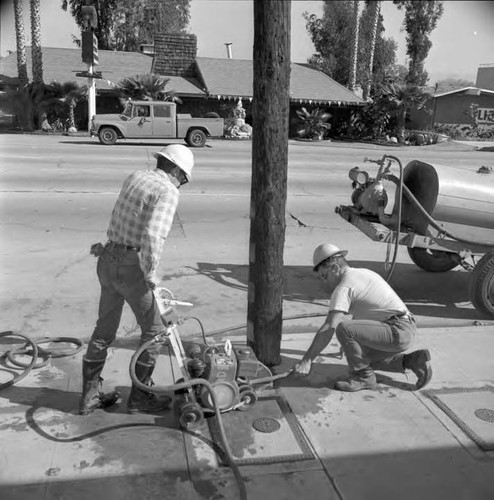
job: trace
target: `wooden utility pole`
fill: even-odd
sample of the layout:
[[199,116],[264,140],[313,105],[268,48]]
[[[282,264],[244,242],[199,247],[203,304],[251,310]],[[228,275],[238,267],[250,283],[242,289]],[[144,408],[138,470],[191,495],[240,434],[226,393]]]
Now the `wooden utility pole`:
[[248,302],[247,323],[247,341],[253,348],[260,361],[270,367],[280,362],[280,350],[282,327],[283,285],[283,254],[285,235],[285,213],[287,190],[288,139],[290,92],[290,30],[291,0],[254,0],[253,100],[252,171],[251,192]]

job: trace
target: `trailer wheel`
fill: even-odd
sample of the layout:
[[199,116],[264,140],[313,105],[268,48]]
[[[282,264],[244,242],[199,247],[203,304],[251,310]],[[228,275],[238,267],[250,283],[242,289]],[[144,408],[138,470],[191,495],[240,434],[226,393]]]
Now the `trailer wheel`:
[[494,318],[494,252],[491,252],[484,255],[476,265],[472,273],[470,290],[471,302],[477,310],[487,316]]
[[454,269],[458,264],[458,258],[457,254],[448,252],[429,250],[422,248],[414,247],[412,248],[408,247],[407,249],[411,259],[417,266],[426,271],[431,272],[444,272]]
[[98,135],[100,142],[105,145],[114,145],[116,142],[118,137],[117,133],[115,129],[111,127],[102,127],[99,132]]
[[189,130],[186,136],[185,140],[189,146],[194,147],[203,147],[206,143],[207,138],[205,133],[202,130],[198,129],[193,129]]

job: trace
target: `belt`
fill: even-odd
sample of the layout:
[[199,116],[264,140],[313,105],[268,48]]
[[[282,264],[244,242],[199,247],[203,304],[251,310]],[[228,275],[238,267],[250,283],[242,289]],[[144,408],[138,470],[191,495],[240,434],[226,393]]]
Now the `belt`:
[[140,247],[135,247],[119,243],[114,242],[112,241],[108,241],[107,246],[111,246],[112,248],[123,249],[131,251],[138,252],[140,251]]

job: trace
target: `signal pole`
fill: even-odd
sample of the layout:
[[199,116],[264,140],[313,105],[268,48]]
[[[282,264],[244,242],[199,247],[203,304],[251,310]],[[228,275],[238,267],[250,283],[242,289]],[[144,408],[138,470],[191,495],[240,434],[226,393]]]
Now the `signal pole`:
[[81,7],[81,11],[84,25],[84,29],[81,34],[82,38],[82,61],[87,64],[87,75],[78,74],[78,76],[88,76],[88,135],[90,132],[92,115],[96,114],[96,91],[95,78],[101,78],[101,74],[94,73],[94,66],[99,65],[98,44],[97,38],[94,31],[97,26],[97,12],[94,6],[85,5]]
[[285,215],[287,190],[288,137],[290,94],[290,24],[291,0],[254,0],[253,105],[252,175],[251,187],[249,268],[247,326],[247,341],[253,348],[260,361],[269,366],[279,364],[282,329],[283,289],[283,255],[285,235]]

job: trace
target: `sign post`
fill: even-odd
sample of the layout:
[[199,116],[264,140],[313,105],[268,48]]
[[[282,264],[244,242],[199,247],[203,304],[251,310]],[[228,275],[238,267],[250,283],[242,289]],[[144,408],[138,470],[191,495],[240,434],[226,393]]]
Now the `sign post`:
[[101,78],[101,74],[96,74],[93,67],[99,64],[98,43],[94,30],[97,26],[97,13],[94,6],[85,5],[81,7],[81,11],[84,25],[84,31],[82,31],[82,38],[81,42],[82,52],[82,61],[87,64],[87,72],[88,82],[88,134],[90,134],[91,124],[91,119],[96,113],[96,91],[95,78]]

